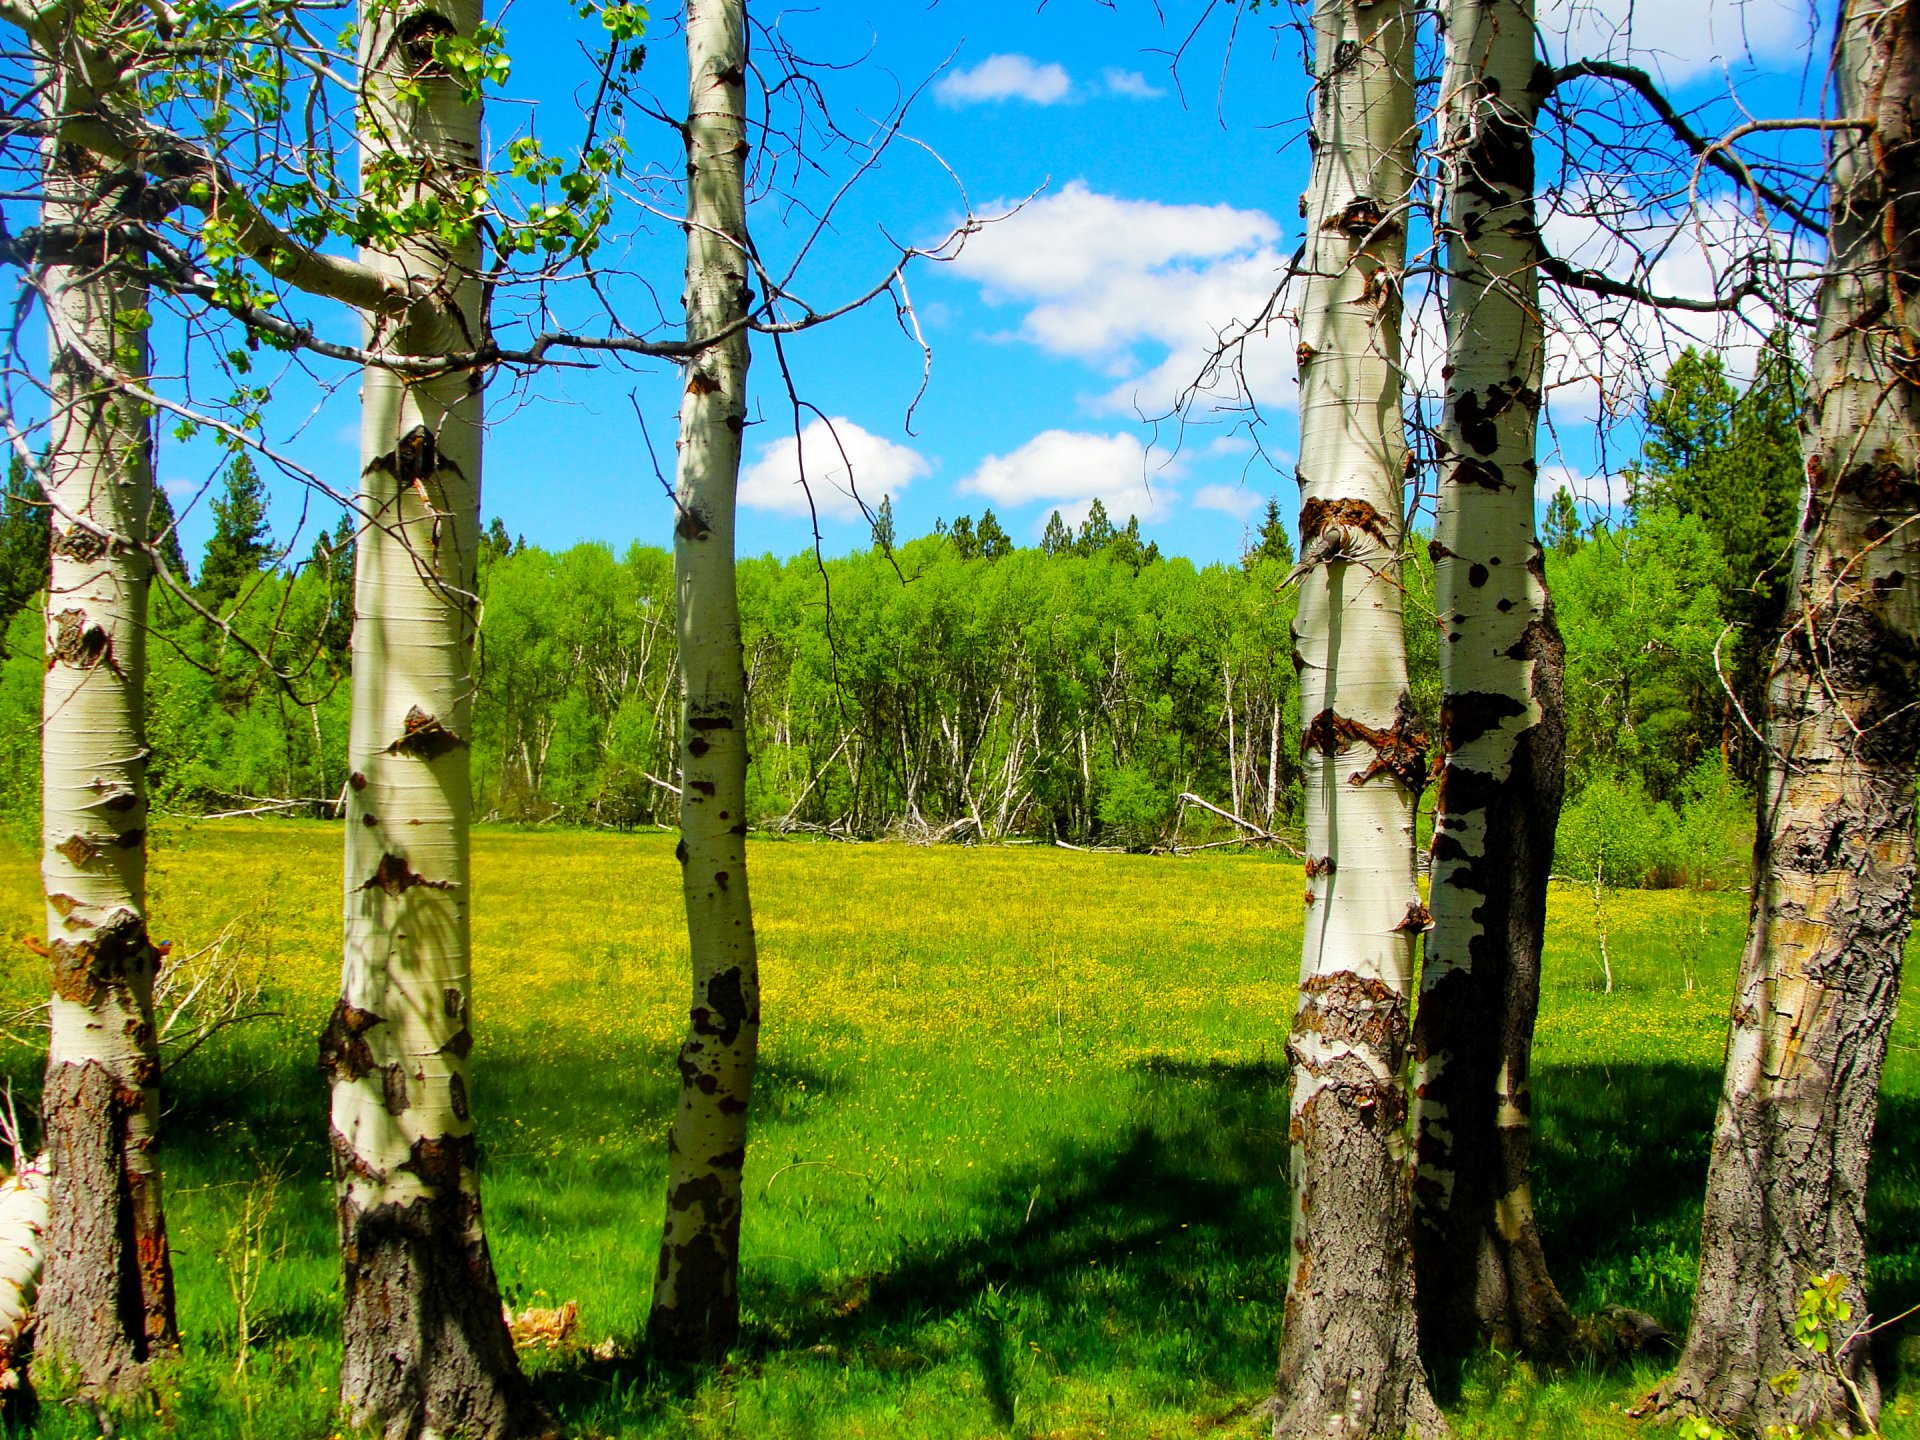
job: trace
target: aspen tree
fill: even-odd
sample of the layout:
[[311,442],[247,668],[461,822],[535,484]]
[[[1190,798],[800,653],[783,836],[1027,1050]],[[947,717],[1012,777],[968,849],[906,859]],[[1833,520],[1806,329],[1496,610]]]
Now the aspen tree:
[[[44,221],[68,241],[46,266],[42,287],[49,318],[49,432],[43,474],[52,516],[42,732],[42,865],[52,983],[49,1056],[42,1098],[51,1208],[37,1337],[40,1356],[70,1370],[84,1389],[109,1392],[140,1387],[152,1359],[179,1343],[156,1143],[160,1073],[151,996],[161,957],[148,935],[146,882],[147,758],[143,692],[150,560],[144,548],[152,493],[150,416],[119,384],[142,384],[147,373],[147,292],[114,225],[115,204],[101,193],[103,168],[94,155],[66,141],[57,124],[46,156]],[[88,72],[103,59],[75,38],[48,58],[48,109],[56,117],[88,104]]]
[[51,1217],[45,1156],[20,1165],[16,1172],[0,1184],[0,1414],[4,1414],[11,1394],[21,1388],[20,1368],[27,1348],[25,1342],[33,1322],[35,1300],[44,1266],[46,1231]]
[[648,1329],[657,1352],[670,1359],[713,1364],[735,1344],[739,1321],[738,1266],[747,1118],[760,1022],[757,958],[746,872],[746,688],[735,570],[735,503],[746,406],[750,280],[745,198],[747,35],[745,0],[689,0],[686,21],[689,68],[686,319],[688,341],[710,340],[685,366],[676,490],[675,567],[682,683],[680,848],[693,977],[690,1031],[679,1055],[681,1089],[671,1134],[666,1219]]
[[1412,1290],[1412,1204],[1405,1076],[1414,945],[1427,920],[1413,865],[1414,808],[1425,779],[1425,749],[1407,687],[1399,579],[1406,445],[1401,412],[1402,284],[1414,144],[1413,64],[1416,12],[1406,0],[1315,0],[1315,160],[1305,208],[1307,285],[1299,319],[1302,583],[1294,637],[1302,698],[1308,892],[1300,996],[1290,1040],[1293,1235],[1274,1427],[1276,1439],[1440,1434],[1445,1428],[1420,1362]]
[[[1706,1196],[1699,1280],[1688,1339],[1676,1373],[1653,1402],[1747,1426],[1873,1423],[1879,1395],[1864,1341],[1845,1343],[1865,1322],[1865,1199],[1880,1077],[1896,1006],[1915,866],[1915,753],[1920,744],[1920,535],[1920,381],[1914,297],[1920,285],[1920,8],[1911,0],[1849,0],[1839,18],[1833,55],[1833,91],[1842,127],[1829,131],[1829,260],[1820,291],[1804,445],[1808,493],[1796,549],[1786,627],[1772,664],[1765,719],[1768,759],[1761,795],[1750,928],[1734,1005]],[[1852,1319],[1834,1325],[1826,1364],[1794,1334],[1801,1297],[1815,1277],[1839,1275]]]
[[[479,371],[412,379],[375,363],[363,371],[361,515],[357,547],[345,867],[345,945],[341,996],[320,1045],[331,1088],[331,1133],[344,1273],[342,1402],[354,1421],[406,1440],[426,1432],[467,1437],[521,1437],[553,1428],[516,1362],[482,1223],[470,1081],[470,738],[483,419]],[[434,45],[444,35],[471,36],[481,17],[479,0],[362,0],[360,21],[362,175],[401,162],[407,198],[432,198],[457,218],[480,166],[480,105],[439,68]],[[371,353],[412,358],[477,349],[486,325],[475,230],[456,226],[361,250],[362,264],[435,303],[365,318],[363,343]]]
[[1446,402],[1434,560],[1442,686],[1441,749],[1432,850],[1431,909],[1415,1031],[1416,1268],[1423,1329],[1429,1344],[1461,1344],[1483,1334],[1503,1346],[1556,1347],[1571,1337],[1572,1319],[1547,1270],[1530,1194],[1529,1073],[1549,875],[1564,784],[1563,647],[1556,627],[1535,527],[1536,439],[1545,335],[1538,302],[1533,133],[1549,72],[1536,59],[1534,0],[1455,0],[1449,10],[1442,153],[1448,189]]

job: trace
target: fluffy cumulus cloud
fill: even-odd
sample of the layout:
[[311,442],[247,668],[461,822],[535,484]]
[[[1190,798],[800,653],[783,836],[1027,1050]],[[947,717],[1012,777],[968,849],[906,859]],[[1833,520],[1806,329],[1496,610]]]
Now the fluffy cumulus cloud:
[[1040,105],[1057,104],[1070,98],[1073,86],[1067,71],[1059,63],[1041,63],[1021,54],[995,54],[968,69],[958,70],[942,78],[935,86],[935,96],[943,103],[951,106],[1018,100]]
[[963,493],[978,495],[1011,511],[1038,502],[1057,508],[1071,524],[1083,519],[1095,497],[1101,500],[1117,525],[1132,513],[1144,521],[1162,517],[1170,507],[1172,481],[1178,477],[1164,461],[1150,454],[1137,436],[1129,433],[1102,434],[1056,430],[1045,431],[1007,455],[991,455],[957,487]]
[[1110,67],[1103,72],[1103,85],[1107,94],[1125,98],[1146,100],[1159,98],[1165,95],[1165,90],[1153,84],[1140,72]]
[[1220,484],[1202,486],[1194,492],[1192,503],[1196,508],[1213,510],[1244,520],[1250,517],[1262,508],[1264,500],[1246,487]]
[[[1263,404],[1289,403],[1293,381],[1291,326],[1265,325],[1249,336],[1246,326],[1261,314],[1286,268],[1279,224],[1266,213],[1223,205],[1169,204],[1103,194],[1076,180],[984,230],[962,251],[955,268],[980,283],[989,302],[1024,309],[1017,335],[1051,353],[1083,360],[1107,375],[1108,387],[1095,406],[1110,412],[1159,414],[1169,412],[1202,374],[1223,338],[1247,338],[1239,352],[1246,384]],[[1205,399],[1229,408],[1242,398],[1239,373],[1219,373]]]
[[1816,39],[1806,0],[1603,0],[1543,0],[1538,25],[1555,59],[1602,58],[1629,61],[1651,68],[1669,81],[1682,82],[1700,77],[1723,65],[1736,69],[1759,66],[1783,56],[1813,50]]
[[875,435],[842,417],[810,422],[796,439],[791,433],[766,445],[741,474],[739,500],[745,506],[799,517],[809,514],[809,498],[822,520],[855,521],[863,519],[859,501],[876,508],[884,495],[898,495],[914,481],[930,473],[927,460],[911,448]]

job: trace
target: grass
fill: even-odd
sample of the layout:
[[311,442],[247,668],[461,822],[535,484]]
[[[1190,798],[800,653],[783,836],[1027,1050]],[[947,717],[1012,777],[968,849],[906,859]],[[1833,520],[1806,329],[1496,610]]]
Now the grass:
[[[764,1055],[747,1176],[746,1341],[730,1373],[690,1390],[629,1357],[597,1360],[584,1346],[528,1355],[545,1392],[574,1436],[1235,1437],[1264,1433],[1251,1408],[1269,1391],[1283,1297],[1286,1191],[1284,1043],[1298,958],[1301,879],[1296,865],[1249,857],[1166,858],[767,842],[750,851],[766,979]],[[583,1341],[629,1347],[644,1319],[661,1216],[664,1137],[685,1000],[677,870],[670,838],[485,831],[476,838],[476,1082],[489,1227],[501,1279],[516,1305],[578,1303]],[[155,932],[191,949],[239,913],[267,919],[252,954],[282,1015],[227,1033],[174,1077],[164,1143],[186,1356],[166,1373],[158,1410],[125,1419],[120,1435],[292,1440],[335,1436],[338,1300],[316,1039],[337,980],[339,831],[318,824],[225,822],[173,827],[156,841]],[[1556,895],[1538,1046],[1539,1203],[1561,1283],[1580,1309],[1615,1301],[1685,1321],[1724,1024],[1745,913],[1741,896],[1632,892],[1609,901],[1617,993],[1604,996],[1587,896]],[[1491,1354],[1439,1380],[1458,1435],[1625,1435],[1624,1411],[1656,1378],[1645,1366],[1548,1375]],[[1873,1197],[1875,1309],[1884,1314],[1920,1300],[1920,1046],[1909,1007],[1890,1058]],[[12,935],[39,929],[33,857],[0,849],[0,921]],[[242,1369],[230,1270],[250,1246],[266,1253]],[[1901,1364],[1899,1340],[1886,1346],[1890,1436],[1920,1437]],[[0,980],[0,1003],[27,1004],[44,984],[40,962],[18,947]],[[96,1434],[85,1413],[47,1403],[33,1433],[47,1438]],[[38,1056],[14,1047],[3,1067],[24,1095],[37,1088]],[[278,1176],[278,1207],[250,1242],[243,1220]]]

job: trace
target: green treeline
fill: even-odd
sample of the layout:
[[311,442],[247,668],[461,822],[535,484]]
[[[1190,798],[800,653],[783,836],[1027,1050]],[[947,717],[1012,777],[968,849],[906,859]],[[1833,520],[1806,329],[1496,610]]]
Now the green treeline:
[[[827,561],[762,557],[739,567],[753,752],[750,803],[757,825],[865,837],[1023,838],[1144,847],[1169,841],[1188,792],[1272,830],[1298,824],[1301,720],[1291,654],[1293,552],[1272,502],[1238,563],[1203,567],[1167,557],[1097,507],[1076,533],[1054,516],[1039,547],[1017,547],[990,511],[901,542],[885,509],[869,551]],[[1617,523],[1587,523],[1564,491],[1548,509],[1546,565],[1567,650],[1568,804],[1559,860],[1569,876],[1603,884],[1740,882],[1755,751],[1739,714],[1757,715],[1799,492],[1793,367],[1777,352],[1743,393],[1713,357],[1688,353],[1650,406],[1648,439]],[[556,554],[512,541],[496,520],[484,540],[474,775],[477,814],[505,821],[629,827],[673,820],[678,711],[671,556],[662,549],[584,544]],[[271,543],[259,477],[240,460],[231,467],[191,605],[156,585],[148,694],[155,800],[163,810],[215,813],[287,804],[325,811],[345,782],[352,536],[343,524],[296,563]],[[41,624],[30,557],[45,520],[15,476],[0,523],[0,600],[13,610],[0,684],[0,787],[9,816],[36,814]],[[1421,537],[1405,567],[1408,654],[1415,702],[1433,730],[1439,678],[1430,567]],[[1220,838],[1222,821],[1188,809],[1186,839]]]

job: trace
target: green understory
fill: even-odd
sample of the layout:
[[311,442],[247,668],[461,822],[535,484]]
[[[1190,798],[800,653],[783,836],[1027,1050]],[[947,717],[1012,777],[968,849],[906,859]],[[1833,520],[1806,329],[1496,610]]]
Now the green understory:
[[[475,837],[476,1085],[493,1253],[514,1308],[577,1306],[578,1328],[562,1348],[525,1353],[568,1433],[580,1437],[1233,1437],[1261,1435],[1280,1323],[1287,1207],[1284,1044],[1298,962],[1302,877],[1295,863],[1219,854],[1189,858],[767,842],[749,848],[766,978],[764,1052],[747,1177],[746,1340],[726,1374],[698,1386],[652,1370],[638,1347],[658,1239],[685,949],[672,837],[493,831]],[[225,1033],[176,1072],[163,1134],[186,1355],[164,1374],[157,1410],[116,1418],[119,1436],[312,1440],[346,1433],[333,1410],[339,1306],[316,1042],[337,980],[339,830],[313,822],[178,824],[157,834],[154,932],[185,956],[229,924],[279,1014]],[[1592,894],[1565,889],[1554,900],[1537,1076],[1540,1208],[1560,1284],[1581,1311],[1619,1302],[1684,1326],[1724,1026],[1745,913],[1741,895],[1631,891],[1603,898],[1615,993],[1604,994]],[[1630,1435],[1626,1412],[1659,1378],[1657,1361],[1555,1374],[1491,1353],[1436,1379],[1458,1436]],[[1895,1034],[1874,1177],[1874,1311],[1888,1315],[1920,1301],[1920,1040],[1910,1006]],[[1883,1346],[1890,1436],[1919,1437],[1920,1337]],[[0,917],[12,937],[40,931],[33,856],[0,850]],[[44,963],[16,945],[0,982],[0,1014],[33,1002]],[[98,1435],[92,1416],[48,1398],[33,1435]],[[37,1092],[39,1055],[16,1043],[3,1065],[23,1099]],[[264,1261],[242,1357],[233,1280]]]

